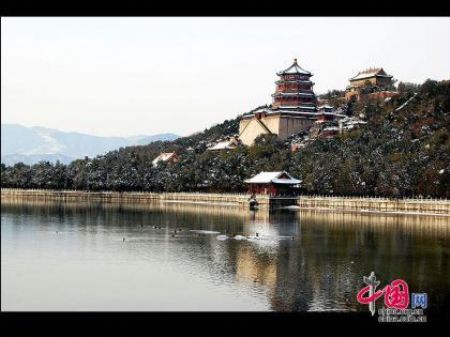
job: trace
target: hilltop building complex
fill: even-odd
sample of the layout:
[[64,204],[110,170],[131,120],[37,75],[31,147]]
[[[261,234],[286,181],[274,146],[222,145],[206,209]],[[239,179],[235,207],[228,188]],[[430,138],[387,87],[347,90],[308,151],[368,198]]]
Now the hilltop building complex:
[[[283,140],[291,141],[302,133],[307,132],[311,129],[313,134],[318,133],[312,138],[331,137],[357,126],[352,124],[350,128],[345,125],[339,126],[339,121],[349,117],[349,107],[352,102],[364,99],[386,100],[386,98],[398,95],[393,84],[393,76],[386,73],[383,68],[370,68],[360,72],[356,75],[349,79],[350,83],[344,91],[335,90],[320,98],[316,96],[313,90],[314,83],[310,80],[313,74],[299,66],[296,58],[288,68],[277,73],[278,79],[275,83],[276,87],[272,97],[272,104],[260,106],[242,116],[239,126],[239,135],[234,137],[233,142],[229,139],[223,140],[210,147],[209,150],[232,150],[240,144],[251,146],[260,135],[274,135]],[[294,146],[293,150],[297,150],[300,146]],[[303,145],[307,144],[302,141]]]
[[257,137],[264,134],[272,134],[277,135],[280,139],[285,139],[291,135],[304,130],[311,126],[317,117],[317,98],[313,91],[313,83],[310,78],[314,75],[299,66],[295,58],[293,64],[288,68],[277,73],[279,79],[275,82],[276,86],[275,94],[272,94],[273,102],[270,106],[263,107],[244,115],[240,122],[239,133],[239,139],[246,145],[252,145]]

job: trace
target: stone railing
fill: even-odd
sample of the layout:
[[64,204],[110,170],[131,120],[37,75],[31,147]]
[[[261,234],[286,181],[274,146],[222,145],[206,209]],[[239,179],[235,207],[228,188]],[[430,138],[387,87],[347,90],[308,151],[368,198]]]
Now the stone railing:
[[[123,192],[103,191],[99,192],[93,191],[57,190],[27,189],[2,189],[1,194],[2,198],[15,199],[28,199],[53,200],[76,201],[122,202],[137,202],[142,203],[155,201],[170,202],[210,203],[211,204],[227,204],[248,207],[249,203],[249,194],[215,193],[191,193],[187,192],[175,193],[134,192]],[[257,200],[261,208],[269,207],[269,196],[259,195]]]
[[[321,196],[298,196],[275,198],[265,195],[256,195],[260,209],[269,209],[275,203],[280,203],[280,199],[285,199],[281,205],[298,205],[301,210],[360,212],[361,213],[367,212],[415,214],[450,216],[450,200],[444,199],[395,199],[371,197],[343,197]],[[249,207],[249,194],[239,193],[193,193],[189,192],[173,193],[133,192],[120,192],[104,191],[100,192],[88,191],[62,190],[20,189],[4,189],[0,190],[3,199],[16,200],[38,199],[43,201],[48,200],[75,201],[143,203],[159,201],[160,202],[174,202],[197,203],[231,205],[243,207]]]
[[345,211],[368,212],[397,213],[407,213],[428,214],[445,215],[450,216],[450,200],[444,199],[393,199],[385,198],[363,197],[341,197],[319,196],[302,196],[298,198],[298,204],[301,209],[306,209],[327,210],[331,209],[337,211],[341,210]]

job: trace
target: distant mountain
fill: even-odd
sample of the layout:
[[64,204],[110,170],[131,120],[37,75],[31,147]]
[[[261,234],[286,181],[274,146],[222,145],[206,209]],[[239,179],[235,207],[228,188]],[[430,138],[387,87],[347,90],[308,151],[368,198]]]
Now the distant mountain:
[[21,162],[28,165],[32,165],[41,161],[48,161],[54,163],[59,160],[61,163],[68,164],[76,158],[70,157],[60,154],[32,154],[28,155],[18,154],[12,154],[3,156],[1,156],[1,163],[2,163],[8,166],[11,166],[17,163]]
[[12,165],[18,162],[23,162],[27,164],[33,164],[43,160],[54,162],[58,160],[64,163],[68,163],[74,159],[83,158],[86,156],[93,157],[121,147],[136,145],[145,145],[155,141],[171,141],[180,137],[172,133],[168,133],[153,135],[142,135],[127,137],[101,137],[75,132],[66,132],[48,128],[40,127],[27,127],[16,124],[1,124],[1,162],[7,165]]

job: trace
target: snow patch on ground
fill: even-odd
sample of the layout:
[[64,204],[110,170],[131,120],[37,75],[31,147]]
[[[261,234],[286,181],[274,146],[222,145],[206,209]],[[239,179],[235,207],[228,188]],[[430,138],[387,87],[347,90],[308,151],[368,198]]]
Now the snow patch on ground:
[[415,93],[415,94],[399,107],[394,110],[394,112],[397,112],[403,109],[416,97],[418,93]]

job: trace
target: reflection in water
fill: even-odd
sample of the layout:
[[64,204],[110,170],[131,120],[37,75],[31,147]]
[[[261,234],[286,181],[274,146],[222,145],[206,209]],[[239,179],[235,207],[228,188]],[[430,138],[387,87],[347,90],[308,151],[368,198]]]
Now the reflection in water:
[[[450,225],[447,218],[384,216],[303,212],[257,213],[228,206],[215,207],[195,204],[102,204],[43,202],[11,203],[2,200],[2,310],[264,310],[287,311],[359,311],[368,309],[356,302],[356,293],[362,286],[362,276],[374,271],[383,285],[397,278],[406,279],[412,291],[428,293],[430,306],[442,304],[450,291]],[[233,237],[239,234],[249,239],[218,241],[216,232]]]

